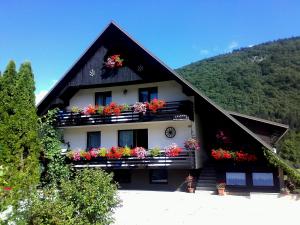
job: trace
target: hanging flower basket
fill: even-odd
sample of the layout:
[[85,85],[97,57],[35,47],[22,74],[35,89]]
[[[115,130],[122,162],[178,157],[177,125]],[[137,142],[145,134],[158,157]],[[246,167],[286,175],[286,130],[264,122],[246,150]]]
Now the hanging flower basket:
[[108,68],[116,68],[121,67],[123,66],[123,62],[124,60],[120,58],[120,55],[118,54],[114,55],[108,57],[106,63],[105,61],[105,66]]

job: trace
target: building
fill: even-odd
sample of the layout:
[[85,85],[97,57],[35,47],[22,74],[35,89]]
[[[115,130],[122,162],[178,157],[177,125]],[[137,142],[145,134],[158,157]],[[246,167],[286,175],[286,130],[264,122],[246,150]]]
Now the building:
[[[263,148],[273,151],[276,143],[288,130],[288,126],[240,114],[226,111],[214,103],[179,75],[146,50],[112,21],[96,40],[75,63],[41,102],[38,106],[38,115],[44,114],[50,109],[58,107],[57,126],[63,130],[65,142],[72,151],[69,155],[75,168],[92,167],[114,171],[116,180],[118,180],[123,188],[171,190],[183,190],[185,186],[185,179],[190,173],[195,178],[197,189],[215,189],[215,182],[226,181],[228,188],[249,191],[279,191],[280,184],[279,170],[269,165],[263,154]],[[200,150],[186,149],[183,145],[188,138],[193,138],[199,141]],[[145,148],[132,151],[136,146]],[[172,143],[176,143],[179,148],[173,147]],[[110,148],[116,146],[125,148]],[[144,149],[149,149],[145,155]],[[145,102],[149,104],[140,104]]]

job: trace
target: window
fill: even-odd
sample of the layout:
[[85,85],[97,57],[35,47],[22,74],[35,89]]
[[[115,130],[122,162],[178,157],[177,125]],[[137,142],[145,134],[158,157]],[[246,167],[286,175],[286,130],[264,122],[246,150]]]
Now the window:
[[127,146],[131,148],[138,147],[143,147],[147,149],[148,147],[148,130],[146,129],[137,129],[135,130],[119,130],[118,133],[118,146],[122,147]]
[[168,182],[168,174],[167,170],[163,169],[158,169],[160,170],[151,170],[150,173],[150,183],[153,184],[167,184]]
[[158,94],[157,87],[153,87],[151,88],[140,88],[139,91],[139,102],[150,102],[152,100],[156,98],[156,99],[158,98]]
[[111,103],[112,99],[111,94],[111,92],[98,92],[96,93],[95,94],[95,105],[104,106],[105,106]]
[[273,177],[273,173],[252,173],[253,186],[274,186]]
[[87,135],[87,149],[94,148],[99,148],[101,145],[101,136],[100,132],[88,132]]
[[135,147],[134,144],[134,134],[133,130],[121,130],[123,131],[119,131],[118,147],[119,146],[123,146],[121,147],[127,146],[133,148],[131,147]]
[[114,173],[114,180],[119,183],[131,183],[131,174],[130,170],[115,170]]
[[246,184],[246,175],[245,173],[237,172],[226,172],[226,184],[228,185],[245,186]]

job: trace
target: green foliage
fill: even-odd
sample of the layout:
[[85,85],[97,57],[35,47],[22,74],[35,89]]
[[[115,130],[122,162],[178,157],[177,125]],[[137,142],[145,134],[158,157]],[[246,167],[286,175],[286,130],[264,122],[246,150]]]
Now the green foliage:
[[34,90],[35,90],[33,76],[30,64],[26,63],[22,64],[17,74],[15,64],[12,60],[8,65],[6,70],[1,78],[0,101],[0,164],[7,168],[7,171],[4,177],[8,186],[13,189],[1,199],[0,211],[4,210],[7,204],[13,205],[18,203],[20,199],[24,199],[36,186],[39,180],[39,163],[38,159],[40,152],[40,143],[38,139],[37,124],[37,116],[36,112]]
[[206,94],[210,98],[222,106],[226,109],[271,120],[288,124],[293,128],[300,129],[300,38],[292,38],[259,45],[249,48],[240,49],[232,53],[218,56],[190,64],[177,70],[181,75],[192,83]]
[[93,224],[102,225],[111,224],[113,220],[112,216],[114,208],[120,203],[117,194],[117,187],[115,183],[113,183],[112,176],[101,170],[91,169],[86,169],[81,171],[77,171],[73,179],[63,180],[58,188],[52,187],[45,188],[42,192],[37,195],[34,195],[32,203],[28,211],[28,224],[44,224],[61,225],[65,224],[70,225],[78,225]]
[[286,162],[282,159],[276,154],[270,151],[269,149],[263,148],[264,154],[267,159],[269,163],[276,167],[281,168],[287,175],[290,179],[292,181],[296,184],[300,185],[300,174],[296,169],[291,166]]
[[[282,123],[288,124],[293,130],[300,131],[300,37],[295,38],[285,39],[258,45],[250,48],[245,48],[226,54],[199,61],[183,67],[177,70],[181,75],[205,93],[208,97],[228,110],[235,111]],[[300,160],[300,148],[298,139],[292,134],[285,138],[283,144],[279,146],[280,155],[294,164],[299,164]]]
[[56,119],[57,110],[49,110],[47,114],[43,116],[39,119],[39,134],[42,146],[43,160],[44,169],[42,179],[43,184],[55,184],[63,179],[67,179],[70,175],[70,166],[65,163],[65,157],[61,153],[62,136],[58,129],[54,127],[54,124]]
[[288,161],[295,166],[295,167],[300,168],[300,132],[295,131],[291,131],[281,142],[279,146],[280,152],[279,150],[279,155],[283,158]]

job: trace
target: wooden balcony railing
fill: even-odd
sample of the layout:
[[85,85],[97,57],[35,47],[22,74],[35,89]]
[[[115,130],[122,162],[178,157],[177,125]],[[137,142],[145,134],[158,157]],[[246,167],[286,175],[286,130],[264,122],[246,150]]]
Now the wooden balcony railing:
[[74,168],[95,167],[100,168],[123,169],[143,169],[147,168],[150,169],[166,167],[168,168],[185,169],[191,169],[195,168],[195,152],[188,150],[183,150],[178,156],[174,157],[167,157],[162,150],[160,156],[153,157],[151,156],[146,156],[143,160],[136,157],[123,157],[119,159],[108,159],[105,157],[101,157],[87,161],[84,160],[80,161],[71,161]]
[[90,125],[106,124],[119,123],[142,122],[156,121],[173,120],[193,120],[193,105],[191,101],[176,101],[172,102],[167,102],[165,107],[159,110],[155,113],[148,111],[145,114],[136,112],[132,110],[123,111],[120,116],[110,115],[112,116],[106,116],[97,114],[93,115],[87,115],[65,111],[59,111],[57,116],[56,125],[59,127],[73,126]]

